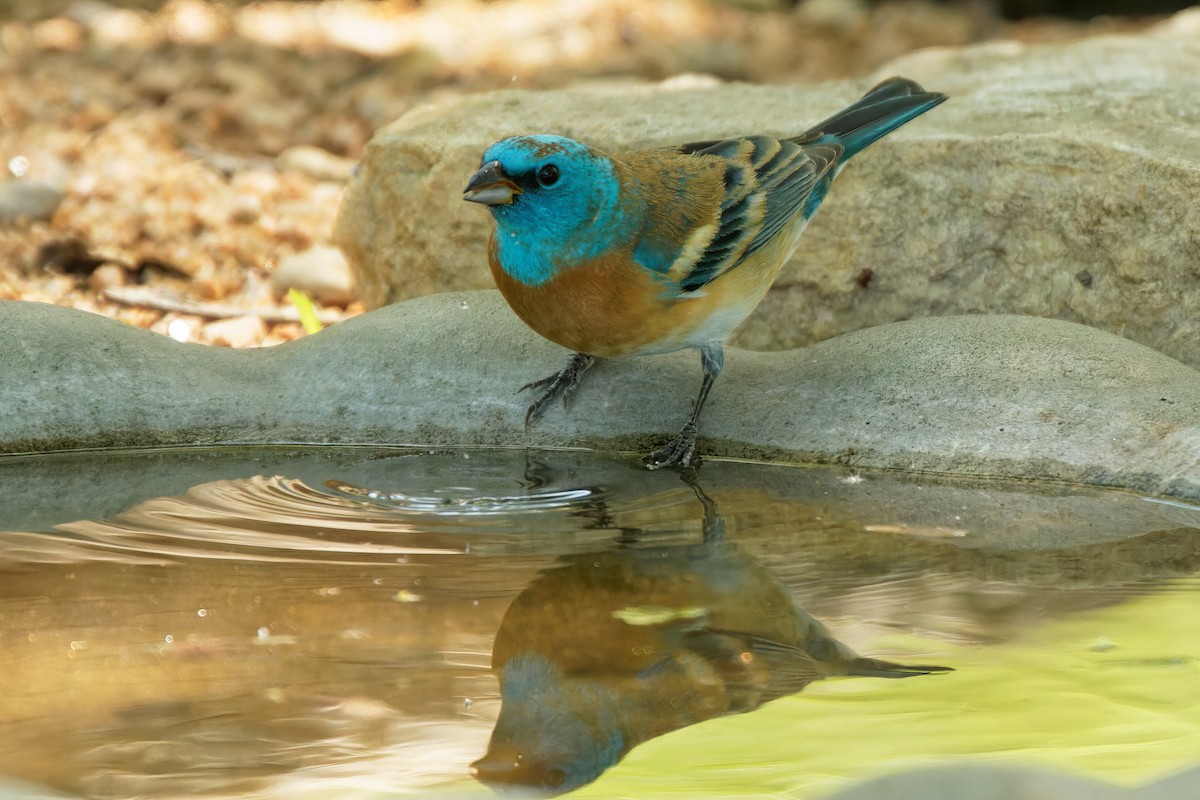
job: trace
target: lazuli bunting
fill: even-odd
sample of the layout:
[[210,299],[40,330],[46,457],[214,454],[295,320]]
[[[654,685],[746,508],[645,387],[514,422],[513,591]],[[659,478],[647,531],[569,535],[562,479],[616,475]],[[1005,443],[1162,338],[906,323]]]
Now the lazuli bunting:
[[[566,557],[536,578],[508,607],[494,641],[492,663],[499,679],[502,705],[485,755],[471,766],[475,778],[499,790],[523,787],[554,796],[593,781],[641,742],[708,719],[752,710],[769,701],[800,691],[812,682],[836,675],[902,678],[951,671],[941,666],[910,666],[859,656],[795,604],[788,590],[759,561],[724,540],[724,523],[711,500],[693,484],[705,512],[702,545],[634,546]],[[622,528],[622,541],[637,539],[639,531]]]
[[566,401],[595,359],[699,348],[704,376],[693,410],[678,435],[643,459],[647,467],[688,466],[695,450],[697,417],[723,364],[723,343],[760,302],[846,161],[868,145],[947,99],[904,78],[892,78],[877,85],[857,102],[794,138],[750,136],[610,156],[579,142],[553,135],[516,136],[499,141],[485,151],[480,168],[469,180],[463,199],[488,205],[497,225],[489,245],[489,263],[498,287],[517,315],[540,335],[575,352],[563,370],[525,387],[543,390],[526,411],[526,425],[558,396]]

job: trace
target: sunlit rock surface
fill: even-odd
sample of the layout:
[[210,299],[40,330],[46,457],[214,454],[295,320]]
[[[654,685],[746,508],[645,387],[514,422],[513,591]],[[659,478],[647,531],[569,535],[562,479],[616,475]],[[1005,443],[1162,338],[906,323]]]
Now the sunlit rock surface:
[[[690,352],[603,364],[589,372],[568,414],[556,406],[527,431],[522,424],[527,399],[517,388],[558,368],[566,353],[527,330],[494,291],[431,296],[369,313],[301,340],[268,349],[233,351],[182,343],[86,313],[42,304],[0,302],[0,453],[110,446],[281,442],[533,446],[644,450],[675,432],[700,380],[699,360]],[[1142,346],[1085,326],[1030,317],[962,316],[919,320],[872,328],[785,353],[731,352],[699,426],[701,454],[979,475],[1069,480],[1200,500],[1200,372]]]
[[[1200,72],[1200,43],[1193,34],[1200,12],[1185,12],[1142,35],[1102,37],[1064,45],[1023,46],[1012,42],[917,52],[881,68],[875,78],[901,73],[950,96],[951,100],[854,159],[763,304],[734,341],[756,349],[790,348],[898,319],[974,312],[1030,314],[1087,323],[1136,340],[1193,366],[1200,365],[1200,282],[1196,267],[1200,242],[1200,114],[1193,77]],[[869,82],[752,87],[687,77],[656,85],[622,84],[549,92],[510,92],[464,97],[413,110],[376,135],[343,203],[336,236],[357,274],[361,296],[372,306],[432,292],[489,287],[484,252],[492,222],[485,210],[461,202],[461,191],[488,143],[514,133],[553,132],[585,140],[603,149],[660,145],[749,133],[793,135],[857,98]]]

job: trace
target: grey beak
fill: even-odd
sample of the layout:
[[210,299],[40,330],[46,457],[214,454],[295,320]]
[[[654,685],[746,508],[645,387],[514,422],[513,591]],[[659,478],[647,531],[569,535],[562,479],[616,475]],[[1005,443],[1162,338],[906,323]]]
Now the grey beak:
[[515,196],[522,194],[522,190],[504,173],[499,161],[493,160],[483,165],[470,179],[464,191],[463,200],[489,205],[511,204]]

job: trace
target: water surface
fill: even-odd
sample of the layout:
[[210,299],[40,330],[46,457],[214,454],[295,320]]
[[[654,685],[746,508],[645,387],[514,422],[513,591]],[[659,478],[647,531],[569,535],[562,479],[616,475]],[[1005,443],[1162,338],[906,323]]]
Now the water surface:
[[710,461],[690,480],[583,453],[348,448],[98,453],[0,459],[0,647],[6,655],[0,699],[0,775],[96,798],[492,796],[472,773],[494,785],[531,785],[547,795],[581,784],[579,797],[778,796],[817,798],[875,775],[966,758],[1047,767],[1134,786],[1200,761],[1200,510],[1180,504],[1084,488]]

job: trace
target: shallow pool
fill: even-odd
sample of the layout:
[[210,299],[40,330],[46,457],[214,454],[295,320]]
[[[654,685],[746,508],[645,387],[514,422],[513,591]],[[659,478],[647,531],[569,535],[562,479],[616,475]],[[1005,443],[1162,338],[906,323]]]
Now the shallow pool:
[[826,797],[880,776],[931,766],[1003,764],[1138,786],[1200,764],[1200,508],[1087,488],[713,461],[689,476],[643,472],[635,461],[572,452],[437,451],[391,448],[270,448],[105,453],[0,458],[0,650],[5,654],[0,716],[0,797],[34,796],[34,786],[95,798],[487,796],[517,786],[545,796],[580,786],[578,797]]

